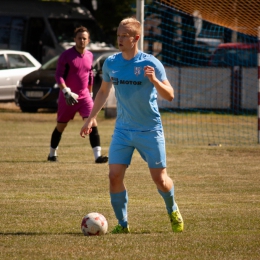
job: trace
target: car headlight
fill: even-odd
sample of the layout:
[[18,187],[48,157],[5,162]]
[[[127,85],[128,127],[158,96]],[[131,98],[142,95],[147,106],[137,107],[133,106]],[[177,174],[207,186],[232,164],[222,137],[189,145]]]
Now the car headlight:
[[22,82],[20,79],[18,82],[17,80],[16,86],[19,87],[23,87]]

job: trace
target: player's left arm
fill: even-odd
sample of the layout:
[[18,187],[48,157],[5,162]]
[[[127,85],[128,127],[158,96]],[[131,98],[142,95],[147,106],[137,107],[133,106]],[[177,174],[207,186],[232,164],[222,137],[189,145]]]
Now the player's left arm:
[[161,97],[165,99],[165,100],[172,101],[174,97],[174,90],[170,83],[167,79],[162,81],[159,80],[156,76],[155,72],[155,68],[151,66],[146,66],[144,69],[144,75],[147,76],[151,83],[154,85]]

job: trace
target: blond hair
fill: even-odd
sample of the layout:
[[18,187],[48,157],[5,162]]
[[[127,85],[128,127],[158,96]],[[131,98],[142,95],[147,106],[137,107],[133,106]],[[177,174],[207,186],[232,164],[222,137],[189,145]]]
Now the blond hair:
[[124,19],[120,22],[119,26],[120,25],[126,26],[129,25],[128,28],[134,35],[141,35],[141,24],[136,18],[132,17],[129,17]]

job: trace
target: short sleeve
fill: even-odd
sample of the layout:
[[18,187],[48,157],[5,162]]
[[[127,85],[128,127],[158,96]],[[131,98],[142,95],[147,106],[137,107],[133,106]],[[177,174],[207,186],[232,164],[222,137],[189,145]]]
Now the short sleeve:
[[156,58],[154,58],[154,61],[153,61],[155,65],[156,70],[156,74],[157,78],[161,81],[167,80],[167,77],[165,69],[162,63]]
[[111,81],[109,73],[108,62],[109,64],[108,57],[103,64],[102,71],[102,75],[103,79],[105,82],[109,82]]

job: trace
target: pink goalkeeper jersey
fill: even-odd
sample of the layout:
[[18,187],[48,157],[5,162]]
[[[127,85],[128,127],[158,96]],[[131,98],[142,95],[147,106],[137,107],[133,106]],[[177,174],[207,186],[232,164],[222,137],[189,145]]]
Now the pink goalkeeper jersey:
[[85,50],[84,54],[80,54],[80,53],[76,51],[75,47],[72,47],[61,54],[58,61],[55,78],[58,84],[65,83],[67,87],[71,88],[71,91],[79,95],[79,100],[85,98],[91,100],[93,99],[90,97],[88,85],[89,86],[93,85],[93,73],[91,69],[93,61],[93,55],[89,50]]

